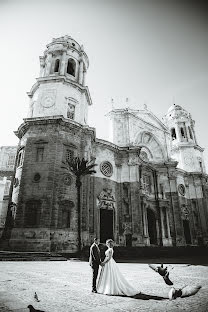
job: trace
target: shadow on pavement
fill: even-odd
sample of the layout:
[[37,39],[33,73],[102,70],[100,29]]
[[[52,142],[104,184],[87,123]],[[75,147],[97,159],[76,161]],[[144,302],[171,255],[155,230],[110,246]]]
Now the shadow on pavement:
[[168,300],[168,298],[158,296],[143,294],[144,293],[140,293],[132,297],[134,299],[147,300],[152,300],[150,299],[155,300]]

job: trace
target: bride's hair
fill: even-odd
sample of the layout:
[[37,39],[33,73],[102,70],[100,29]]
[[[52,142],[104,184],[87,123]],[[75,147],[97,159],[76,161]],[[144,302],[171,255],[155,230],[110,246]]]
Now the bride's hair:
[[112,239],[108,239],[107,241],[106,239],[106,244],[111,245],[113,245],[114,241]]

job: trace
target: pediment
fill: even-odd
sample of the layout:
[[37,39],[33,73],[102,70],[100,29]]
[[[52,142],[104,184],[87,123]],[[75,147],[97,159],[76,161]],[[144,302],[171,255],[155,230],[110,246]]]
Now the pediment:
[[148,126],[159,129],[163,131],[168,132],[168,130],[166,126],[151,112],[150,111],[138,110],[140,111],[131,112],[131,115],[135,117],[139,120],[141,121]]

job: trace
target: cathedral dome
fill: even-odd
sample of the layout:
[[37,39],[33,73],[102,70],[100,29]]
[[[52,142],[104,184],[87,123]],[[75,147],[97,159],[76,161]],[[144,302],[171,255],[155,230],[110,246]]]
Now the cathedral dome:
[[184,109],[179,105],[174,104],[168,109],[168,113],[172,112],[174,110],[183,110],[184,112]]
[[178,118],[182,117],[182,118],[186,117],[188,118],[190,114],[183,108],[179,105],[173,104],[168,110],[166,117],[169,119]]

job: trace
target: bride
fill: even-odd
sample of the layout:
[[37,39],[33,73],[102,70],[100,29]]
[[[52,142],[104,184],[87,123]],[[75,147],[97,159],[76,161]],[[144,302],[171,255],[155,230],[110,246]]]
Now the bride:
[[106,242],[106,245],[108,248],[105,253],[105,258],[103,262],[101,264],[102,268],[100,274],[97,287],[97,292],[102,294],[111,295],[133,296],[134,296],[139,293],[139,291],[131,286],[126,280],[119,270],[118,266],[113,258],[113,240],[109,238]]

